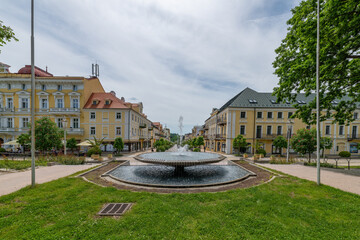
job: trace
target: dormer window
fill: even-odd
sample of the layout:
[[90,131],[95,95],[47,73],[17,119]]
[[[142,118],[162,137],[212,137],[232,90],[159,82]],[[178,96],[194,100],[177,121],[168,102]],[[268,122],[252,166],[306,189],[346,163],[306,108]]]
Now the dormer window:
[[97,101],[95,100],[93,100],[92,105],[97,105]]
[[257,102],[257,100],[253,99],[249,99],[249,101],[248,99],[249,103],[256,104]]
[[57,85],[57,89],[58,91],[62,91],[62,85]]
[[105,105],[110,105],[111,101],[112,100],[105,100]]

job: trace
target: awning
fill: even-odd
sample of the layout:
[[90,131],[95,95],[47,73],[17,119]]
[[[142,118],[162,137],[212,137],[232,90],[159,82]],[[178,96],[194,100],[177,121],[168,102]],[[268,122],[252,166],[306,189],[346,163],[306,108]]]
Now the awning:
[[19,146],[20,144],[16,141],[18,140],[14,140],[7,142],[2,144],[2,145],[9,146],[10,145],[15,146]]
[[81,147],[82,146],[86,147],[91,146],[93,145],[90,143],[94,143],[91,139],[89,143],[89,140],[86,140],[82,142],[76,145]]

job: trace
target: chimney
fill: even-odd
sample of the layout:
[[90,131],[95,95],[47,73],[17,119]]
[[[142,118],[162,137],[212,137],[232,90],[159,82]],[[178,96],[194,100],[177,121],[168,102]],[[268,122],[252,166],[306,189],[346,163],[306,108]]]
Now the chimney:
[[123,97],[121,97],[121,101],[125,102],[125,98]]
[[116,95],[115,91],[111,91],[110,93],[114,96],[116,96]]

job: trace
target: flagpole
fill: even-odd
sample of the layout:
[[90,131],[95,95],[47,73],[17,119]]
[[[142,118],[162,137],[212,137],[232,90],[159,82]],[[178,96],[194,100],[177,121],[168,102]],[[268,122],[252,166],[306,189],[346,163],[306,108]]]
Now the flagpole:
[[320,135],[320,103],[319,92],[320,88],[319,73],[319,69],[320,61],[319,63],[320,47],[320,30],[319,32],[320,26],[320,0],[318,0],[317,3],[317,38],[316,59],[316,97],[317,117],[317,128],[316,126],[317,132],[317,155],[317,184],[320,185]]
[[34,0],[31,0],[31,184],[33,188],[35,185],[35,84],[34,53]]

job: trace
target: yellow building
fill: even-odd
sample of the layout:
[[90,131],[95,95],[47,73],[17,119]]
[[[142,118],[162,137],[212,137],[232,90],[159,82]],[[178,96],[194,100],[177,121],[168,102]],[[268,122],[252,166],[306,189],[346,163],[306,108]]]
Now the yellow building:
[[[86,78],[82,77],[54,76],[45,70],[35,67],[36,87],[36,96],[35,101],[36,115],[36,119],[43,117],[48,117],[57,124],[58,127],[62,128],[66,127],[67,138],[74,138],[79,142],[94,137],[101,139],[104,138],[105,144],[102,149],[108,151],[113,151],[112,145],[115,137],[122,137],[125,144],[125,150],[134,151],[150,148],[152,123],[143,112],[143,107],[142,103],[130,103],[116,97],[114,92],[106,93],[97,77]],[[0,144],[16,139],[20,134],[29,132],[28,125],[30,121],[31,91],[31,66],[27,65],[16,73],[10,73],[8,64],[0,64]]]
[[[239,134],[246,138],[249,145],[247,151],[254,154],[254,148],[256,144],[265,149],[267,153],[274,154],[279,153],[272,144],[273,140],[276,136],[281,135],[287,138],[288,130],[290,135],[294,133],[301,128],[311,128],[298,119],[291,119],[290,117],[296,110],[290,103],[276,103],[276,98],[270,93],[260,93],[248,88],[241,92],[226,103],[219,109],[213,109],[209,118],[205,121],[204,130],[205,145],[208,151],[224,152],[228,154],[233,152],[232,140]],[[355,109],[354,116],[355,121],[348,126],[333,124],[331,119],[321,123],[321,128],[322,136],[333,138],[333,148],[325,152],[328,154],[337,154],[341,151],[349,151],[357,154],[357,145],[359,141],[359,124],[358,113],[359,109]],[[314,99],[314,94],[307,97],[303,94],[298,94],[297,101],[298,104],[304,104]]]

